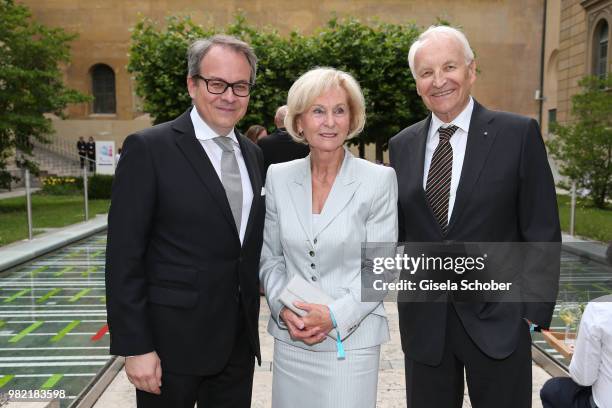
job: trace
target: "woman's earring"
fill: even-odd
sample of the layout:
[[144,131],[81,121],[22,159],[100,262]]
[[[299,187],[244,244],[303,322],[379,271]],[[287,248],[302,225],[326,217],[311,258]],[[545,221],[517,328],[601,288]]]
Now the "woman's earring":
[[299,136],[303,137],[304,135],[303,129],[302,131],[301,129],[298,133]]

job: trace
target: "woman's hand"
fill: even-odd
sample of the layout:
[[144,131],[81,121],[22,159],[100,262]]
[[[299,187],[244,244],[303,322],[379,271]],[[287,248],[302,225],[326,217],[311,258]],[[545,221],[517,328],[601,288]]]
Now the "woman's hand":
[[[301,341],[308,345],[313,345],[322,342],[325,338],[327,332],[321,332],[320,327],[306,327],[303,318],[299,316],[289,309],[284,307],[280,312],[280,316],[287,326],[291,338],[295,341]],[[303,305],[310,305],[299,302],[296,302],[296,307],[298,304]]]
[[334,328],[329,309],[327,306],[323,305],[299,302],[295,302],[294,305],[299,308],[306,311],[307,315],[301,318],[304,325],[304,330],[312,329],[314,332],[313,336],[319,335],[321,339],[319,342],[323,340],[328,333]]

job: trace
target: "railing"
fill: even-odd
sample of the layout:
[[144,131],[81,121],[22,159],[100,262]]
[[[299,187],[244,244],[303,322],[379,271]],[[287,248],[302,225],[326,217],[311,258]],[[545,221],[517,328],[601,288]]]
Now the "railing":
[[[24,175],[25,181],[26,203],[28,227],[28,239],[31,240],[33,239],[33,226],[32,217],[31,194],[32,194],[31,187],[31,182],[30,171],[26,167]],[[89,221],[88,196],[88,167],[89,166],[85,165],[82,170],[83,185],[84,205],[84,215],[85,221]]]
[[[53,136],[49,144],[33,140],[35,160],[38,164],[40,168],[54,174],[66,176],[82,176],[83,180],[84,207],[85,221],[89,220],[88,199],[88,168],[95,166],[95,161],[86,157],[80,157],[76,149],[76,143],[68,141],[57,136]],[[24,175],[24,179],[26,192],[28,231],[28,237],[31,241],[33,237],[33,230],[31,200],[31,187],[32,183],[30,171],[25,168]],[[81,169],[81,159],[83,164]]]
[[[33,153],[43,175],[46,173],[61,176],[79,176],[81,173],[81,159],[76,150],[76,144],[56,136],[52,136],[51,143],[42,143],[38,141],[33,141]],[[90,159],[84,158],[84,162],[91,163]]]
[[54,153],[55,155],[65,159],[72,162],[79,162],[79,156],[76,149],[76,142],[67,140],[55,135],[50,137],[50,143],[41,143],[40,141],[36,140],[33,141],[34,147],[43,151]]

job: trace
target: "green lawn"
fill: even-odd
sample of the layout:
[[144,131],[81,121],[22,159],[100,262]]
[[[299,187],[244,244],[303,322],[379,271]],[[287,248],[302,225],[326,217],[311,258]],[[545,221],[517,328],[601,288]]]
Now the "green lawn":
[[[47,228],[60,227],[83,221],[84,217],[83,202],[83,197],[78,195],[58,196],[35,194],[32,198],[34,228]],[[588,200],[579,199],[577,205],[575,226],[577,235],[605,242],[612,241],[612,209],[602,210],[590,206]],[[20,197],[0,200],[0,246],[19,240],[27,238],[27,222],[25,197]],[[569,232],[569,211],[570,198],[565,195],[558,195],[562,231]],[[90,216],[108,212],[109,200],[90,200]]]
[[[577,199],[575,219],[575,234],[579,236],[586,237],[600,241],[607,242],[612,241],[612,209],[609,208],[604,210],[593,207],[587,199]],[[565,195],[558,195],[558,200],[562,230],[569,233],[570,205],[571,200],[569,196]]]
[[[61,227],[84,221],[84,212],[83,197],[79,195],[68,195],[64,196],[33,194],[32,199],[33,228],[52,228]],[[0,246],[27,238],[28,231],[27,222],[26,204],[25,197],[18,197],[0,200]],[[89,217],[108,212],[110,200],[89,200]]]

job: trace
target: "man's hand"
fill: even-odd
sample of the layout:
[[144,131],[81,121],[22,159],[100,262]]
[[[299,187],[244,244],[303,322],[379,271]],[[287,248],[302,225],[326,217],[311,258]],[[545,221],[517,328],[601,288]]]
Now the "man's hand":
[[125,370],[129,380],[137,389],[158,395],[161,394],[161,377],[162,375],[161,362],[156,352],[154,351],[144,354],[135,356],[127,357],[125,363]]

